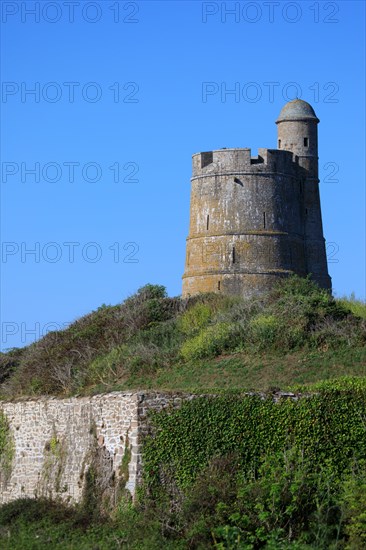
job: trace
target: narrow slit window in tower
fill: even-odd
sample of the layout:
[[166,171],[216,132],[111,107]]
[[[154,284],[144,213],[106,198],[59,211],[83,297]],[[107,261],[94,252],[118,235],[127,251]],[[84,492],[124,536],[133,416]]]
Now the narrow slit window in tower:
[[267,213],[263,212],[263,228],[266,229],[266,214]]
[[278,149],[282,148],[281,147],[281,139],[278,139]]
[[209,228],[209,215],[207,215],[206,226],[206,230],[210,229]]
[[308,214],[308,210],[306,207],[305,212],[306,217]]
[[304,140],[304,147],[308,147],[309,142],[308,137],[305,137]]
[[235,256],[235,246],[233,246],[232,251],[232,263],[234,264],[236,259]]
[[218,280],[217,286],[218,290],[220,290],[221,284],[220,280],[219,282]]

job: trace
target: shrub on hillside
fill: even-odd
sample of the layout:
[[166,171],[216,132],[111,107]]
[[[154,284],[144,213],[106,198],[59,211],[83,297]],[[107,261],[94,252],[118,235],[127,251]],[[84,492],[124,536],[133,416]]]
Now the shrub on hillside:
[[329,348],[364,344],[366,340],[366,330],[365,323],[352,315],[350,311],[332,297],[328,291],[321,289],[308,278],[293,276],[286,279],[281,280],[269,294],[263,310],[258,317],[254,317],[250,322],[249,341],[261,349],[271,348],[286,351],[304,346],[320,348],[325,351]]
[[115,348],[131,340],[135,334],[155,323],[162,322],[175,316],[179,310],[181,300],[167,297],[165,288],[159,285],[147,285],[118,306],[103,306],[73,323],[65,330],[49,333],[41,339],[23,350],[17,369],[2,387],[2,395],[57,394],[78,391],[88,377],[88,369],[93,360],[110,352]]
[[237,344],[238,340],[235,326],[225,323],[217,323],[201,330],[198,335],[185,341],[181,348],[181,355],[185,361],[209,357],[216,356],[228,350],[233,350]]
[[327,469],[318,467],[304,458],[303,452],[298,447],[291,447],[280,452],[265,455],[257,472],[252,471],[243,477],[238,467],[240,457],[234,453],[219,457],[214,457],[202,471],[191,486],[185,500],[181,506],[180,521],[170,527],[181,526],[184,538],[191,541],[192,547],[197,548],[213,546],[218,549],[287,548],[333,548],[333,544],[345,534],[342,530],[343,513],[340,496],[341,485]]
[[249,337],[252,342],[256,343],[264,349],[272,346],[278,337],[278,333],[280,328],[280,324],[278,318],[271,314],[267,314],[267,315],[263,313],[251,319],[249,326],[250,332]]
[[0,385],[13,374],[19,365],[24,349],[20,348],[14,348],[5,353],[0,352]]
[[150,323],[147,329],[138,331],[123,344],[102,355],[95,358],[84,372],[82,386],[86,387],[95,384],[110,384],[123,381],[130,375],[137,374],[151,374],[158,368],[169,366],[177,356],[183,337],[177,328],[177,322],[175,318],[162,322]]
[[[180,317],[178,325],[188,338],[182,346],[182,357],[186,360],[214,356],[227,351],[231,352],[240,349],[276,350],[285,352],[306,347],[325,351],[346,346],[364,345],[366,341],[366,327],[364,321],[352,315],[350,311],[332,297],[328,291],[321,289],[308,278],[293,276],[282,280],[265,296],[249,299],[231,298],[231,303],[213,312],[209,302],[200,302],[189,309]],[[222,327],[231,327],[230,334],[224,333]],[[213,328],[219,324],[221,328]]]
[[131,334],[139,330],[147,327],[151,323],[163,321],[171,317],[174,310],[178,304],[172,299],[167,298],[166,290],[164,286],[147,284],[139,289],[135,294],[127,299],[122,305],[125,322],[130,329]]
[[212,319],[213,313],[212,309],[209,304],[205,303],[197,303],[190,308],[185,312],[180,317],[178,326],[181,332],[188,337],[198,333],[202,329],[206,327]]
[[125,364],[126,346],[124,345],[114,347],[111,351],[104,355],[96,357],[90,364],[84,375],[83,385],[100,384],[109,384],[121,378],[125,371]]
[[341,306],[350,311],[354,315],[361,318],[366,319],[366,302],[361,300],[356,299],[353,292],[350,297],[342,297],[336,300]]

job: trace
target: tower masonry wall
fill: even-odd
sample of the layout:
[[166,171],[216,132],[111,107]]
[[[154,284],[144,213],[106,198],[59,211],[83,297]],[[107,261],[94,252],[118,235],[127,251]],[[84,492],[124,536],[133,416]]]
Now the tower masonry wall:
[[292,273],[306,275],[306,267],[303,237],[304,230],[303,183],[305,176],[296,156],[290,151],[259,149],[257,157],[251,157],[251,149],[225,149],[193,155],[193,171],[191,195],[189,236],[187,240],[186,267],[183,279],[183,295],[219,290],[228,293],[251,295],[269,288],[277,277]]
[[[288,121],[278,122],[278,148],[293,152],[297,159],[298,164],[302,167],[307,170],[307,179],[313,178],[318,181],[318,144],[317,125],[314,121],[304,120],[298,120],[294,121]],[[306,146],[304,141],[306,139]]]
[[214,151],[212,163],[203,167],[199,166],[206,153],[193,156],[193,168],[189,238],[211,235],[234,234],[266,230],[303,234],[303,225],[302,198],[304,190],[302,183],[302,169],[292,160],[293,156],[290,152],[264,149],[259,149],[258,157],[250,157],[250,149],[232,150]]
[[258,149],[258,156],[251,156],[251,148],[230,148],[194,154],[192,158],[192,179],[198,176],[201,176],[228,171],[233,172],[243,171],[251,174],[255,174],[259,172],[283,172],[287,174],[296,174],[297,157],[290,151],[283,150],[262,148]]

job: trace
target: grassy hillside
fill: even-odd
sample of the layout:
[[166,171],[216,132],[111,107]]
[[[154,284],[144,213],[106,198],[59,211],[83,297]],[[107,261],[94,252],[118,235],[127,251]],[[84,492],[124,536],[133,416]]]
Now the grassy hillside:
[[[366,547],[366,305],[352,298],[335,300],[308,280],[294,277],[283,281],[262,299],[248,300],[207,294],[188,299],[167,298],[164,287],[147,285],[120,305],[102,307],[69,326],[66,330],[52,333],[26,348],[13,350],[0,355],[0,384],[2,399],[43,394],[64,396],[122,389],[146,388],[216,392],[220,397],[202,397],[186,403],[178,411],[165,411],[152,417],[153,435],[144,442],[144,481],[135,507],[123,492],[117,506],[107,514],[97,485],[90,487],[80,505],[72,507],[52,501],[22,499],[0,507],[0,548],[16,550],[59,548],[64,549],[191,549],[244,550],[313,549],[354,550]],[[274,404],[270,392],[278,387],[317,392],[311,397]],[[269,390],[266,400],[254,395],[242,399],[241,392],[248,389]]]
[[12,350],[0,355],[1,398],[40,394],[63,395],[94,393],[122,389],[150,388],[170,390],[255,389],[281,388],[349,375],[366,376],[366,305],[352,298],[336,300],[308,280],[293,277],[282,281],[272,292],[261,298],[249,300],[213,294],[208,294],[185,299],[167,297],[163,286],[147,285],[121,304],[101,307],[70,325],[66,330],[51,333],[28,347]]

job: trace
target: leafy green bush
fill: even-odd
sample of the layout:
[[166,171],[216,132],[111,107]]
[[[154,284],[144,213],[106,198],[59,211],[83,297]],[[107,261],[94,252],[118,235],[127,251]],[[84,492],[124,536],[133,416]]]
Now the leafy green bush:
[[280,324],[278,320],[274,315],[268,314],[260,314],[252,319],[249,325],[250,333],[250,338],[253,343],[258,343],[259,347],[264,349],[268,347],[273,345],[276,340],[280,328]]
[[184,342],[181,348],[181,354],[185,361],[204,358],[205,357],[216,356],[229,349],[233,349],[236,345],[235,332],[235,326],[225,323],[218,323],[201,330],[198,335]]
[[333,298],[328,291],[321,289],[308,278],[293,276],[280,281],[269,294],[258,321],[254,317],[250,322],[250,329],[251,343],[262,349],[271,348],[286,351],[302,347],[315,348],[325,351],[354,345],[364,345],[366,341],[366,327],[360,320],[352,316],[347,308]]
[[176,357],[183,338],[183,336],[177,328],[177,321],[173,318],[165,321],[150,323],[147,329],[138,331],[127,343],[114,348],[106,354],[96,357],[91,363],[85,373],[85,377],[82,381],[82,387],[86,387],[93,384],[103,384],[108,385],[122,380],[130,375],[147,373],[153,373],[156,369],[169,366]]
[[148,284],[139,289],[136,294],[127,299],[123,304],[123,308],[127,310],[129,315],[127,315],[129,323],[131,323],[134,332],[138,329],[146,328],[151,323],[163,321],[171,317],[171,308],[168,306],[172,305],[167,297],[165,286]]
[[325,318],[314,324],[310,329],[308,339],[310,347],[315,347],[324,351],[331,349],[338,349],[343,347],[360,346],[364,346],[366,342],[366,325],[363,321],[359,322],[358,318],[351,315],[343,319]]
[[0,351],[0,385],[11,376],[15,372],[19,365],[25,348],[13,348],[4,353]]
[[212,309],[209,304],[205,303],[197,303],[185,312],[182,315],[179,320],[179,328],[184,335],[190,336],[194,335],[202,329],[206,327],[212,319],[213,313]]
[[[336,504],[336,494],[331,476],[326,470],[317,470],[312,463],[304,459],[303,452],[297,448],[293,447],[277,453],[267,455],[260,466],[256,475],[251,475],[237,480],[236,498],[217,505],[216,510],[217,521],[221,521],[223,525],[213,529],[215,542],[232,543],[234,548],[256,548],[264,545],[274,548],[284,548],[295,543],[317,542],[317,547],[326,547],[336,537],[341,518],[341,509]],[[320,537],[319,527],[323,530]],[[314,512],[318,513],[315,521]],[[222,544],[222,548],[228,547]]]
[[345,532],[347,536],[347,540],[346,549],[353,550],[366,547],[366,461],[361,461],[352,472],[350,472],[344,481],[343,486],[343,492],[341,496],[341,503],[343,516],[345,524]]
[[150,344],[154,345],[164,350],[173,352],[178,349],[184,337],[179,329],[179,323],[175,317],[159,323],[151,323],[147,329],[138,332],[131,340],[133,343]]
[[149,374],[155,371],[157,368],[167,366],[169,363],[169,357],[165,352],[153,343],[138,343],[126,347],[126,353],[125,357],[126,361],[126,368],[129,374]]
[[338,482],[328,470],[306,460],[300,448],[291,447],[281,452],[269,452],[263,459],[257,471],[243,476],[240,471],[240,461],[237,453],[212,458],[190,486],[184,497],[176,492],[169,501],[161,493],[148,495],[135,506],[122,499],[110,518],[91,514],[82,506],[70,506],[44,499],[20,499],[0,507],[0,547],[5,550],[21,550],[57,548],[115,550],[122,548],[175,550],[208,548],[240,550],[254,550],[258,548],[305,550],[311,548],[357,550],[365,547],[365,464],[361,462],[355,464],[351,472]]

